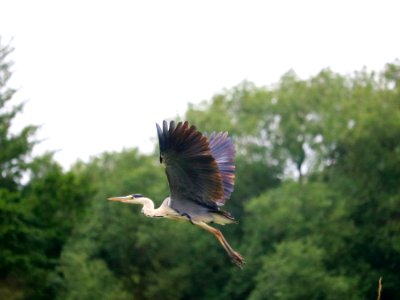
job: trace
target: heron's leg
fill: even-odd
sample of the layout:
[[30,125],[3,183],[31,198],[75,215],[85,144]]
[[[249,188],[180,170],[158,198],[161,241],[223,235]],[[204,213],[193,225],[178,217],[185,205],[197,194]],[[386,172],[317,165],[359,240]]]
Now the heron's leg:
[[237,252],[231,247],[223,235],[221,231],[203,222],[194,222],[194,224],[213,234],[221,244],[232,260],[235,264],[241,268],[242,268],[245,262],[244,258]]

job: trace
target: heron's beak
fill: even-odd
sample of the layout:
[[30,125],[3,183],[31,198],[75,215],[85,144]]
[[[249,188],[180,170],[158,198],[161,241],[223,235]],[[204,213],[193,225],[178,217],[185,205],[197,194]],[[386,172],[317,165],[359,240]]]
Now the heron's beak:
[[133,198],[130,194],[129,196],[113,197],[108,198],[108,200],[112,201],[123,202],[127,202],[128,200],[132,200]]

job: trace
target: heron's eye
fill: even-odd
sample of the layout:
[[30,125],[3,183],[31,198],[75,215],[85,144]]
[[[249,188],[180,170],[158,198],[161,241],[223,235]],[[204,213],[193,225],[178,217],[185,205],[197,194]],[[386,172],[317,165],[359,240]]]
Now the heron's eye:
[[144,196],[141,194],[133,194],[132,196],[135,198],[140,198]]

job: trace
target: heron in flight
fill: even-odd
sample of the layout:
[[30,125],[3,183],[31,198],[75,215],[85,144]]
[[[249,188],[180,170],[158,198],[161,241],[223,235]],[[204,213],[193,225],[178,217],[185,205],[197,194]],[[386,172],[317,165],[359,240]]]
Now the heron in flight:
[[155,208],[154,201],[140,194],[136,194],[120,197],[112,197],[107,200],[133,204],[139,204],[143,206],[142,212],[145,216],[154,218],[159,217],[175,220],[182,220],[187,221],[213,234],[221,244],[231,259],[237,266],[242,267],[245,262],[242,256],[230,246],[220,230],[209,225],[212,222],[223,225],[237,222],[231,215],[220,208],[230,196],[234,189],[235,169],[234,158],[235,152],[233,143],[226,132],[213,133],[207,137],[197,130],[195,126],[190,126],[188,122],[175,124],[173,120],[169,124],[163,120],[162,128],[156,123],[159,142],[160,154],[160,163],[164,163],[170,191],[170,196],[165,199],[159,208]]

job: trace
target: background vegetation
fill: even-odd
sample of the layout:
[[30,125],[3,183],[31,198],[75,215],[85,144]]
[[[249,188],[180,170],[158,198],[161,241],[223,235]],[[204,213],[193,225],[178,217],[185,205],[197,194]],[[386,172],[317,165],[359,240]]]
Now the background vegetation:
[[[35,126],[27,126],[17,134],[9,133],[13,119],[23,108],[11,104],[15,90],[8,86],[11,64],[7,56],[12,50],[9,46],[0,45],[0,299],[220,299],[376,299],[378,278],[383,275],[382,299],[400,299],[400,61],[388,64],[379,73],[362,70],[351,75],[341,75],[327,69],[308,79],[299,79],[293,71],[284,74],[276,85],[262,88],[247,81],[218,94],[200,105],[191,105],[183,118],[205,131],[228,130],[237,145],[237,180],[236,189],[226,208],[241,222],[238,226],[226,226],[224,231],[231,242],[248,260],[243,271],[234,266],[212,236],[190,225],[145,218],[138,213],[141,208],[107,202],[106,197],[137,192],[161,201],[168,193],[166,179],[157,159],[157,151],[152,155],[145,155],[135,149],[103,154],[86,163],[78,163],[65,172],[49,153],[39,157],[30,156],[35,143]],[[30,176],[25,184],[21,180],[24,173]]]

